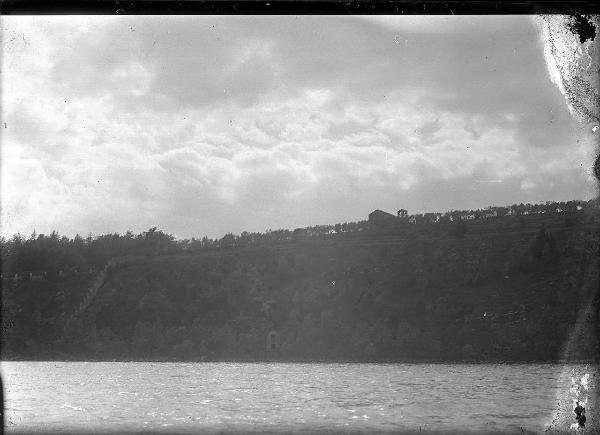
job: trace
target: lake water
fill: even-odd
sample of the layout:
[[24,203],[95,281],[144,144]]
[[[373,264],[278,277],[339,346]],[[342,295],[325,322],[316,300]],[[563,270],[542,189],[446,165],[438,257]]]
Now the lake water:
[[71,431],[76,433],[99,431],[231,432],[264,431],[358,431],[365,432],[437,430],[448,431],[501,431],[521,433],[521,428],[542,434],[555,415],[558,394],[570,390],[564,367],[559,365],[382,364],[186,363],[112,362],[1,362],[5,392],[6,428],[8,433],[31,431]]

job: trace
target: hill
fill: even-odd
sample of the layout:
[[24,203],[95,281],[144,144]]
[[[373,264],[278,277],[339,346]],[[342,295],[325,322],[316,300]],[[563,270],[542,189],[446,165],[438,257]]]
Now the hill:
[[[450,222],[422,223],[393,222],[390,226],[366,225],[362,231],[343,231],[336,225],[318,235],[314,230],[268,232],[257,237],[227,236],[219,241],[177,241],[154,228],[141,235],[109,235],[85,240],[61,238],[56,235],[3,241],[3,358],[77,359],[240,360],[451,361],[556,361],[581,309],[598,291],[598,239],[596,215],[587,208],[568,213],[508,216]],[[598,350],[591,348],[581,354],[585,359]]]

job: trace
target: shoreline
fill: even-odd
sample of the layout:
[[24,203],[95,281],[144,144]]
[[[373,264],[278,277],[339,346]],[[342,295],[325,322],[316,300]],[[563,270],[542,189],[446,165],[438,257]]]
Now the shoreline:
[[147,359],[108,359],[54,358],[24,359],[16,358],[10,359],[0,358],[0,362],[98,362],[141,363],[200,363],[215,364],[219,363],[224,364],[263,364],[267,363],[288,364],[411,364],[415,365],[428,364],[450,365],[454,364],[471,365],[577,365],[585,364],[592,365],[599,365],[600,361],[596,361],[592,359],[574,360],[528,361],[520,360],[450,360],[446,361],[420,360],[399,360],[395,361],[389,360],[321,360],[299,359],[283,359],[279,360],[275,359],[226,359],[208,360],[204,359],[188,360],[181,360],[165,358]]

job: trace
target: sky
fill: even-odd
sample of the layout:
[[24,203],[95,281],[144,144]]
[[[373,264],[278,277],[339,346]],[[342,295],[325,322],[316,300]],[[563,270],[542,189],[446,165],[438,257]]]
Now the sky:
[[573,120],[558,87],[552,81],[545,62],[540,29],[532,16],[414,16],[410,17],[312,16],[175,16],[1,17],[1,197],[0,228],[3,235],[58,232],[67,236],[144,231],[155,226],[179,238],[220,237],[228,232],[257,231],[364,220],[372,210],[427,212],[553,200],[590,199],[598,194],[592,175],[596,139],[590,127]]

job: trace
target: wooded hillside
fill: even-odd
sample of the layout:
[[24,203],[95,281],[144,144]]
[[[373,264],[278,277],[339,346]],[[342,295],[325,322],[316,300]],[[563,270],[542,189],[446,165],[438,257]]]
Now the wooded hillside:
[[[132,234],[69,239],[55,234],[2,241],[3,289],[3,358],[247,360],[452,361],[545,361],[559,359],[562,347],[580,309],[598,290],[598,238],[595,213],[577,209],[568,214],[495,217],[484,221],[464,221],[385,228],[366,227],[364,231],[337,231],[310,237],[297,230],[288,238],[254,238],[254,242],[242,243],[239,236],[194,247],[194,241],[179,241],[155,229],[136,236]],[[81,310],[81,301],[100,272],[105,275],[87,306]],[[265,339],[270,331],[277,331],[277,348],[267,351]],[[111,258],[130,258],[106,267]]]

